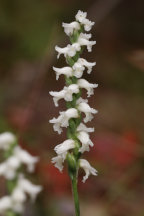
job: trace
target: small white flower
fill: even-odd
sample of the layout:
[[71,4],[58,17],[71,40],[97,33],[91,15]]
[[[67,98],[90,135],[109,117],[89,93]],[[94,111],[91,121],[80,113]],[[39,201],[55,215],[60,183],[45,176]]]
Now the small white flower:
[[83,20],[86,19],[87,15],[87,12],[82,12],[84,11],[79,10],[76,15],[75,17],[77,21],[80,21],[78,22],[83,23]]
[[21,187],[20,189],[19,183],[18,181],[18,184],[14,190],[13,191],[11,197],[15,206],[16,203],[24,203],[25,202],[27,197],[25,193],[22,189]]
[[4,213],[12,207],[12,203],[11,198],[10,196],[5,196],[1,198],[0,201],[0,213]]
[[20,166],[20,162],[12,156],[13,157],[11,157],[4,162],[0,164],[0,175],[5,177],[6,179],[10,180],[14,179],[16,175],[16,171]]
[[32,184],[30,181],[22,177],[20,177],[18,181],[17,187],[21,190],[25,192],[25,193],[29,195],[33,202],[35,200],[38,194],[42,190],[42,186]]
[[78,78],[82,77],[83,73],[83,72],[85,69],[85,67],[77,61],[73,66],[72,69],[73,67],[73,75]]
[[81,47],[79,43],[73,43],[71,46],[70,44],[66,47],[68,47],[67,55],[70,57],[71,57],[75,56],[77,52],[81,50]]
[[66,90],[64,99],[67,101],[72,101],[73,98],[72,97],[73,94],[77,94],[79,91],[79,86],[76,84],[73,84],[69,85],[70,86],[63,88]]
[[77,43],[81,45],[79,46],[87,46],[88,53],[89,52],[93,51],[92,50],[92,46],[96,44],[96,41],[89,41],[89,39],[87,39],[91,36],[89,35],[86,36],[86,34],[81,33],[78,39]]
[[10,146],[12,144],[16,141],[16,137],[11,133],[9,132],[5,132],[1,134],[0,135],[0,149],[2,149],[7,150]]
[[54,91],[49,92],[52,97],[53,95],[53,100],[56,107],[58,106],[58,101],[63,98],[67,101],[72,101],[73,97],[72,99],[72,96],[74,92],[75,94],[79,92],[79,86],[76,84],[72,84],[67,87],[64,87],[64,89],[58,92],[54,92]]
[[93,84],[88,82],[87,80],[83,79],[79,79],[77,83],[80,88],[83,88],[87,90],[87,93],[88,97],[89,97],[94,94],[94,88],[97,88],[98,86],[98,84]]
[[83,180],[83,184],[88,178],[90,174],[95,175],[96,177],[97,173],[97,170],[95,168],[91,167],[91,166],[88,161],[84,159],[80,159],[79,162],[80,160],[80,167],[83,168],[86,174],[83,178],[82,182]]
[[49,121],[49,122],[54,124],[53,129],[54,127],[54,131],[57,131],[60,135],[62,131],[61,127],[66,127],[70,124],[68,122],[70,118],[78,118],[79,114],[78,116],[78,112],[77,109],[73,108],[71,108],[65,111],[61,112],[60,113],[60,114],[58,118],[54,118]]
[[53,67],[53,69],[56,73],[56,80],[58,80],[60,75],[62,75],[62,74],[66,76],[67,77],[69,77],[73,76],[73,71],[71,67],[67,67],[59,68]]
[[74,67],[72,67],[74,71],[73,70],[73,75],[78,78],[81,78],[85,69],[86,66],[88,68],[87,73],[90,74],[92,70],[92,67],[95,66],[96,62],[93,63],[89,62],[82,58],[79,58],[77,62],[72,66]]
[[84,121],[85,123],[92,120],[93,119],[93,115],[91,114],[96,114],[98,111],[97,110],[92,108],[86,103],[83,102],[78,105],[78,110],[85,113],[86,117],[85,116]]
[[59,169],[60,172],[62,172],[63,168],[63,163],[66,157],[67,152],[65,153],[52,158],[52,163],[56,164],[54,166]]
[[68,47],[61,48],[57,46],[55,46],[55,49],[58,53],[57,58],[59,58],[61,54],[64,54],[65,58],[67,54],[69,49]]
[[7,163],[7,167],[8,166],[11,168],[16,170],[17,169],[20,167],[21,163],[19,159],[20,158],[18,158],[13,155],[12,156],[8,158],[6,162]]
[[38,157],[35,157],[31,155],[26,151],[21,148],[20,146],[16,146],[14,150],[14,153],[13,153],[15,157],[19,159],[20,162],[26,165],[29,172],[33,172],[35,167],[35,165],[38,161]]
[[67,90],[62,89],[64,90],[62,90],[58,92],[51,91],[49,92],[52,97],[53,95],[53,100],[56,107],[58,106],[58,101],[61,99],[65,97],[66,91]]
[[80,131],[78,134],[78,136],[77,136],[81,143],[82,143],[82,147],[78,150],[82,153],[86,151],[89,151],[89,146],[93,147],[93,144],[89,137],[89,134],[88,133],[84,131]]
[[86,127],[87,126],[82,123],[80,123],[80,124],[77,128],[77,132],[84,131],[88,133],[93,132],[94,132],[94,128],[90,128]]
[[66,58],[67,56],[71,57],[75,56],[76,52],[79,51],[80,51],[81,47],[80,43],[73,43],[72,45],[68,44],[66,47],[62,48],[61,48],[57,46],[56,45],[55,49],[58,53],[57,57],[58,59],[61,54],[63,54]]
[[74,140],[70,139],[65,140],[63,143],[62,143],[56,146],[54,149],[57,154],[60,155],[67,153],[68,150],[75,148],[75,144]]
[[59,118],[55,118],[55,116],[53,119],[49,120],[49,122],[54,124],[53,127],[54,131],[58,132],[58,134],[61,134],[63,130],[62,131],[61,124],[63,120],[63,115],[61,114],[57,117]]
[[32,184],[30,181],[24,178],[23,174],[19,174],[17,184],[12,193],[10,196],[11,200],[11,205],[10,209],[15,212],[18,213],[22,213],[24,210],[25,203],[27,198],[27,195],[34,201],[39,192],[42,190],[42,187],[37,185]]
[[84,23],[84,27],[85,31],[90,31],[92,27],[95,23],[96,22],[93,22],[87,19],[85,19],[83,25]]
[[62,23],[62,25],[64,28],[64,32],[69,36],[71,36],[73,34],[74,30],[79,30],[80,28],[80,24],[78,22],[74,21],[75,22],[67,23]]
[[92,67],[96,65],[96,62],[91,63],[93,62],[89,62],[82,58],[79,58],[77,62],[78,63],[88,68],[88,69],[87,73],[90,74],[92,70]]
[[84,25],[85,32],[86,31],[90,31],[92,27],[94,24],[94,22],[92,22],[85,17],[87,17],[87,13],[85,12],[83,12],[79,10],[77,14],[76,15],[76,20],[80,22],[80,23]]
[[65,114],[64,115],[63,121],[61,125],[62,127],[66,127],[70,124],[68,124],[69,119],[74,118],[78,118],[79,116],[77,109],[73,108],[70,108],[64,112],[59,112],[61,113]]

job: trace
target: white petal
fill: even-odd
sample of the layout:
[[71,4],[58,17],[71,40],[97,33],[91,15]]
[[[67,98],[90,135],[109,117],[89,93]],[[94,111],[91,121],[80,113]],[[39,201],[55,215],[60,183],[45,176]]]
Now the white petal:
[[93,144],[89,137],[88,133],[84,131],[80,131],[77,136],[81,143],[82,143],[82,147],[78,150],[82,153],[86,151],[89,151],[89,146],[91,146],[92,148]]
[[80,124],[77,128],[77,130],[78,132],[83,131],[90,133],[90,132],[94,132],[94,128],[90,128],[86,127],[87,126],[82,123],[80,123]]
[[79,58],[77,62],[82,65],[88,68],[88,69],[87,73],[90,74],[92,70],[92,67],[96,65],[96,62],[91,63],[93,62],[89,62],[82,58]]
[[13,190],[11,197],[14,203],[21,203],[25,202],[27,197],[26,196],[25,192],[18,186]]
[[22,163],[26,165],[27,165],[28,170],[29,172],[33,172],[35,167],[35,163],[39,162],[38,161],[38,157],[35,157],[31,155],[26,151],[21,148],[22,147],[17,146],[16,148],[15,146],[14,152],[14,156],[18,158],[21,162]]
[[59,169],[60,172],[62,172],[63,168],[63,163],[65,159],[66,155],[67,154],[63,154],[59,155],[55,157],[52,158],[52,163],[56,164],[54,166]]
[[88,53],[89,52],[93,51],[92,50],[92,46],[96,44],[96,41],[88,41],[90,40],[86,39],[86,36],[84,39],[84,37],[81,33],[80,35],[77,42],[78,44],[79,42],[80,46],[87,46]]
[[72,101],[73,97],[72,96],[73,94],[77,94],[79,91],[79,86],[76,84],[72,84],[67,87],[64,88],[66,89],[64,99],[67,101]]
[[79,117],[77,109],[73,108],[70,108],[64,112],[64,116],[63,121],[61,125],[64,127],[67,127],[68,125],[68,120],[72,118],[78,118]]
[[71,67],[67,67],[59,68],[53,67],[53,69],[56,73],[56,80],[58,80],[60,75],[62,74],[68,77],[71,77],[73,75],[73,71]]
[[65,98],[66,90],[62,90],[58,92],[50,91],[52,92],[49,92],[52,97],[53,95],[53,100],[56,107],[58,106],[58,102],[60,99]]
[[54,124],[53,127],[54,131],[58,132],[58,134],[61,134],[63,130],[62,131],[61,125],[63,118],[63,114],[60,114],[58,118],[54,118],[50,120],[49,121],[49,122]]
[[83,182],[85,182],[89,176],[91,174],[96,176],[97,174],[97,170],[95,168],[91,167],[91,166],[88,161],[84,159],[80,159],[79,162],[80,160],[80,167],[83,168],[86,174],[83,178]]
[[74,30],[79,30],[80,28],[80,24],[79,23],[75,21],[76,22],[68,23],[62,23],[62,25],[64,28],[65,33],[69,36],[72,35]]
[[97,85],[99,84],[92,84],[87,81],[88,80],[83,79],[79,79],[77,83],[81,89],[82,88],[83,88],[87,90],[87,93],[88,97],[89,97],[94,94],[94,90],[93,89],[99,86]]
[[52,97],[53,95],[53,99],[56,107],[57,105],[58,107],[58,101],[63,98],[64,99],[67,101],[72,101],[73,97],[72,97],[74,92],[76,95],[79,91],[79,86],[76,84],[72,84],[67,87],[64,87],[64,89],[58,92],[54,92],[54,91],[49,92]]
[[58,145],[54,148],[55,152],[59,155],[66,153],[67,153],[68,150],[75,148],[75,144],[74,140],[70,139],[66,140],[62,143]]
[[58,132],[60,134],[62,131],[61,127],[68,127],[69,123],[69,119],[72,118],[77,118],[79,117],[77,109],[73,108],[71,108],[65,111],[61,112],[60,113],[60,114],[58,118],[54,118],[49,121],[49,122],[54,124],[53,126],[54,130]]
[[20,189],[22,190],[29,195],[33,202],[35,200],[38,194],[42,189],[42,186],[32,184],[30,181],[24,178],[20,178],[18,184]]
[[79,10],[75,17],[77,21],[80,21],[78,22],[83,23],[83,21],[86,17],[87,16],[87,12],[82,12],[84,11]]
[[55,49],[58,53],[57,58],[59,58],[61,54],[65,54],[63,55],[66,56],[68,51],[68,47],[61,48],[57,46],[55,46]]
[[73,66],[73,71],[74,69],[73,74],[74,76],[78,78],[82,77],[84,69],[85,69],[83,65],[78,62],[76,62]]
[[4,196],[4,197],[0,199],[0,213],[4,213],[12,207],[12,203],[11,198],[10,196]]
[[9,132],[5,132],[1,134],[0,135],[0,149],[2,149],[7,150],[10,146],[12,144],[16,141],[16,137],[11,133]]
[[77,51],[80,51],[81,48],[80,43],[74,43],[71,45],[66,46],[68,47],[67,55],[70,57],[71,57],[75,56]]
[[11,169],[15,169],[15,170],[19,168],[21,165],[21,160],[20,162],[19,158],[16,157],[12,155],[12,156],[7,159],[7,167],[8,165]]
[[96,114],[98,111],[97,110],[92,108],[86,103],[83,103],[83,102],[79,104],[78,107],[79,111],[84,112],[86,116],[84,119],[84,121],[85,123],[92,120],[93,119],[93,115],[91,114]]
[[0,175],[5,177],[7,179],[11,180],[15,178],[16,174],[16,167],[13,167],[9,166],[8,162],[7,164],[7,159],[6,161],[0,164]]
[[79,10],[77,14],[76,15],[76,20],[80,22],[80,23],[84,25],[84,26],[85,31],[90,31],[92,27],[94,24],[94,22],[92,22],[86,18],[87,14],[86,12],[83,12]]

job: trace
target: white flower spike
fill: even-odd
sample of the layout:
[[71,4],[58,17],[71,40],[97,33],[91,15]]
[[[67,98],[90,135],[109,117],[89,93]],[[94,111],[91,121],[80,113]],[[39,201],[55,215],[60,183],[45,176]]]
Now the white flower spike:
[[0,175],[5,177],[8,182],[13,181],[12,186],[14,188],[8,189],[9,195],[5,196],[0,199],[0,215],[1,213],[5,215],[6,215],[7,211],[10,211],[14,213],[22,214],[24,210],[26,201],[27,199],[27,193],[33,202],[34,201],[39,192],[42,190],[42,187],[37,185],[33,185],[30,181],[23,177],[25,176],[19,172],[22,168],[22,164],[25,164],[27,168],[28,172],[30,172],[34,171],[35,165],[38,161],[38,157],[34,157],[30,155],[27,151],[23,150],[16,142],[16,139],[14,135],[6,132],[2,135],[1,144],[4,144],[5,148],[1,147],[6,151],[7,156],[4,162],[0,164]]
[[87,74],[91,73],[93,68],[96,64],[96,62],[88,62],[85,58],[80,58],[80,54],[81,54],[84,48],[87,48],[88,52],[92,52],[92,48],[96,43],[96,41],[91,40],[92,34],[88,34],[83,31],[90,31],[94,23],[87,19],[87,13],[79,10],[75,17],[77,19],[73,22],[69,23],[63,23],[64,31],[70,38],[72,44],[68,44],[65,48],[61,48],[57,46],[55,48],[58,53],[57,57],[63,54],[65,58],[68,65],[62,68],[53,68],[56,73],[56,79],[57,81],[60,75],[64,75],[65,79],[66,85],[61,91],[57,92],[51,91],[50,94],[53,98],[55,106],[58,106],[58,101],[63,98],[66,102],[67,111],[59,111],[60,115],[56,118],[51,119],[49,122],[53,124],[54,131],[57,131],[59,135],[63,132],[62,128],[65,127],[67,128],[67,139],[62,143],[56,146],[54,149],[57,155],[52,158],[52,162],[56,168],[58,168],[61,173],[64,166],[64,161],[66,161],[68,165],[68,172],[70,177],[72,181],[72,186],[74,197],[75,203],[75,207],[76,215],[80,216],[79,206],[78,202],[77,183],[78,171],[80,167],[83,168],[86,173],[83,179],[84,183],[90,174],[97,175],[97,171],[92,167],[90,166],[89,162],[83,159],[80,159],[81,155],[86,151],[89,151],[92,146],[94,145],[90,138],[89,133],[94,132],[94,128],[88,127],[82,123],[82,113],[86,114],[83,120],[85,124],[93,119],[93,114],[95,114],[99,111],[90,107],[88,103],[88,100],[81,97],[83,89],[86,89],[88,98],[89,97],[94,94],[94,89],[99,85],[97,84],[90,83],[82,77],[86,70]]

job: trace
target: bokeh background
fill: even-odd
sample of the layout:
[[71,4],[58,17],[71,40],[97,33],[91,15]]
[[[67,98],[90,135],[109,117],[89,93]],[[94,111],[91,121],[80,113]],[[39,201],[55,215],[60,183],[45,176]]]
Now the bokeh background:
[[[58,111],[66,109],[63,101],[60,102],[60,108],[55,108],[52,99],[49,94],[50,90],[58,91],[62,89],[64,85],[64,80],[61,76],[58,82],[55,79],[55,74],[52,68],[53,65],[60,67],[65,65],[64,58],[56,59],[55,45],[64,46],[68,43],[68,38],[64,33],[61,25],[62,21],[67,22],[73,21],[78,9],[88,12],[88,18],[97,23],[92,30],[93,38],[98,43],[94,47],[92,53],[83,52],[83,57],[90,61],[96,61],[97,64],[90,76],[84,75],[88,81],[99,84],[99,88],[95,90],[95,95],[90,98],[90,105],[100,111],[88,126],[95,126],[95,132],[91,137],[95,145],[89,153],[85,153],[83,157],[88,159],[92,163],[99,173],[98,177],[91,176],[85,184],[81,183],[83,171],[80,172],[79,191],[80,195],[81,213],[82,216],[144,216],[144,174],[143,170],[144,160],[144,148],[143,144],[144,140],[144,102],[143,98],[144,94],[144,2],[139,0],[91,0],[87,1],[67,0],[0,0],[0,133],[9,130],[17,134],[21,146],[33,154],[41,157],[35,173],[32,178],[35,182],[43,185],[44,189],[37,201],[35,206],[28,203],[24,215],[29,216],[60,216],[74,216],[70,182],[66,168],[62,174],[51,164],[51,157],[55,155],[53,150],[54,146],[62,142],[65,138],[65,131],[61,137],[54,133],[52,126],[48,121],[54,116],[58,116]],[[5,182],[1,177],[0,184],[0,196],[5,193],[4,188]]]

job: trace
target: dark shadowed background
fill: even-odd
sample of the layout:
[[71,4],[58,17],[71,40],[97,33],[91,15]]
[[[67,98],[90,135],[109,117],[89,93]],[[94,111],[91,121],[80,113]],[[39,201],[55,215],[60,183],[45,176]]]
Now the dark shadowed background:
[[[79,191],[82,216],[144,216],[144,174],[143,170],[144,160],[144,148],[143,144],[144,140],[144,67],[144,1],[124,0],[91,0],[87,1],[67,0],[12,0],[0,0],[0,133],[9,130],[17,134],[21,146],[33,154],[41,157],[35,173],[32,178],[35,182],[43,185],[44,189],[38,199],[34,208],[28,203],[24,216],[74,216],[70,182],[66,168],[62,174],[51,164],[51,158],[55,155],[54,150],[54,146],[62,142],[65,138],[65,131],[61,137],[54,132],[51,124],[49,124],[49,119],[58,116],[58,112],[65,109],[65,103],[61,100],[59,108],[55,108],[52,99],[49,94],[50,90],[57,91],[62,89],[64,85],[64,80],[61,76],[58,82],[55,79],[55,74],[51,67],[55,66],[60,67],[66,65],[63,56],[57,61],[55,49],[55,45],[63,47],[68,43],[68,38],[64,33],[61,24],[63,22],[69,22],[73,21],[78,9],[88,12],[88,18],[97,23],[92,30],[93,38],[98,43],[93,48],[93,53],[84,52],[83,57],[90,61],[98,62],[91,75],[83,75],[88,81],[99,84],[99,88],[95,89],[95,95],[90,98],[90,106],[99,110],[99,112],[88,126],[95,126],[95,132],[91,137],[95,145],[89,153],[85,153],[83,157],[89,160],[99,172],[98,177],[91,176],[85,184],[81,183],[83,172],[80,172]],[[1,177],[0,184],[0,195],[5,194],[3,187],[4,181]]]

